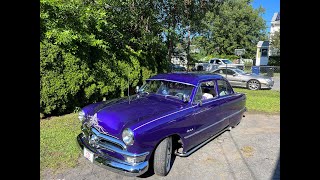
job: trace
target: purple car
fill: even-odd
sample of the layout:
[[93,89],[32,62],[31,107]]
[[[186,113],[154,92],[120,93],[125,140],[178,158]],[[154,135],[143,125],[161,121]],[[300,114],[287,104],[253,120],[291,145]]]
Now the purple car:
[[79,114],[79,118],[82,123],[82,133],[78,135],[77,139],[78,143],[83,151],[83,155],[92,162],[115,172],[129,176],[139,176],[145,173],[149,168],[150,163],[152,163],[155,174],[162,176],[166,176],[170,170],[173,162],[172,158],[174,155],[184,157],[189,155],[223,132],[236,126],[241,120],[246,109],[246,95],[241,93],[234,92],[228,81],[220,75],[206,74],[178,73],[172,73],[168,74],[160,74],[149,78],[141,88],[137,87],[137,93],[133,96],[95,103],[84,107]]

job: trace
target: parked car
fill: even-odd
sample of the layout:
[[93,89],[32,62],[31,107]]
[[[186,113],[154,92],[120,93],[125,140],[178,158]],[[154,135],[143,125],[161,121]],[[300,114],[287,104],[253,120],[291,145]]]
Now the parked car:
[[232,60],[226,59],[213,58],[209,60],[208,63],[195,63],[195,69],[197,69],[197,71],[212,71],[221,67],[232,67],[237,68],[243,70],[244,70],[244,64],[236,64],[231,61]]
[[209,63],[213,64],[214,65],[219,65],[218,68],[223,67],[232,67],[237,68],[243,70],[244,68],[244,64],[237,64],[232,62],[231,60],[227,59],[211,59]]
[[268,89],[272,88],[274,84],[274,80],[270,77],[255,74],[249,73],[247,73],[242,70],[235,68],[220,68],[211,72],[214,73],[224,76],[230,83],[233,87],[243,87],[247,88],[251,90]]
[[83,155],[92,162],[102,166],[112,171],[129,176],[138,176],[146,172],[149,167],[149,163],[153,162],[154,173],[161,176],[166,176],[172,167],[173,161],[173,156],[188,156],[214,138],[239,123],[246,109],[246,95],[241,93],[234,92],[228,81],[223,77],[219,75],[186,73],[170,73],[168,74],[160,74],[149,78],[141,88],[137,87],[137,94],[121,98],[108,101],[103,101],[85,106],[79,113],[79,119],[81,122],[82,133],[77,136],[77,140],[79,145],[83,151]]

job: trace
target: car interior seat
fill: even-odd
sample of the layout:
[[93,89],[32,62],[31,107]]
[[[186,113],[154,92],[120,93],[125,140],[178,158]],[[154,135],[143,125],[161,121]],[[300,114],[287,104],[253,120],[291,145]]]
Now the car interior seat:
[[206,87],[204,88],[203,89],[203,99],[212,99],[214,96],[210,93],[210,89]]

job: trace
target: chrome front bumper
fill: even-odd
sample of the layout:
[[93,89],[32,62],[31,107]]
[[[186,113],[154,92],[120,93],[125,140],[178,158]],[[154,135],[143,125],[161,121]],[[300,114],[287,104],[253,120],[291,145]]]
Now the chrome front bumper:
[[[130,176],[138,176],[144,174],[148,169],[148,165],[149,167],[148,161],[146,161],[134,164],[131,164],[127,162],[119,160],[109,156],[102,154],[88,144],[83,134],[82,133],[77,136],[77,140],[78,144],[82,150],[82,153],[84,148],[84,147],[94,153],[94,164],[96,164],[109,170],[123,175]],[[132,156],[137,156],[134,154],[132,154]]]

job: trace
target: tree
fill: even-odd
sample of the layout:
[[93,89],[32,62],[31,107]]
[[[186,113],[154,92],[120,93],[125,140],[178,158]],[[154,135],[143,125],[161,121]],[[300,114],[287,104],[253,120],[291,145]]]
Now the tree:
[[265,22],[261,16],[265,9],[261,8],[255,9],[250,5],[251,1],[245,0],[228,0],[221,3],[217,3],[213,6],[211,6],[211,10],[207,12],[202,22],[203,26],[204,27],[202,31],[199,31],[199,40],[195,41],[194,42],[207,55],[214,54],[234,54],[234,49],[242,48],[246,49],[246,53],[243,57],[254,57],[256,52],[256,45],[258,41],[266,39],[266,35],[265,30],[266,27]]
[[280,30],[278,31],[276,31],[272,34],[274,35],[271,35],[270,49],[271,51],[273,56],[280,56]]
[[200,30],[200,24],[201,20],[204,16],[206,11],[208,10],[210,5],[215,3],[209,3],[209,1],[203,0],[161,0],[157,3],[158,17],[158,21],[162,23],[163,29],[163,33],[162,33],[164,41],[167,45],[167,59],[169,63],[174,52],[175,54],[174,49],[177,45],[181,45],[182,49],[187,53],[187,58],[190,62],[190,51],[191,37],[193,33],[194,35],[199,28]]
[[101,0],[78,0],[70,1],[40,0],[40,109],[43,114],[61,114],[73,111],[77,107],[82,107],[86,104],[102,100],[104,96],[109,99],[115,97],[124,96],[129,88],[134,87],[152,75],[158,73],[165,71],[166,65],[163,61],[165,58],[166,47],[162,42],[160,35],[162,31],[161,24],[154,15],[156,11],[154,1],[130,0],[125,1]]

